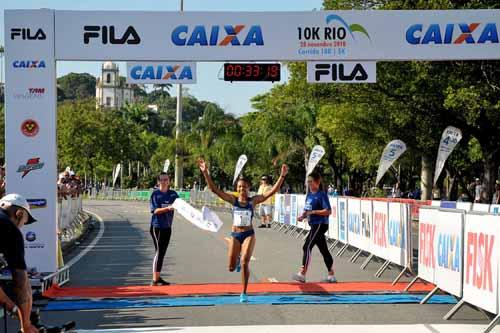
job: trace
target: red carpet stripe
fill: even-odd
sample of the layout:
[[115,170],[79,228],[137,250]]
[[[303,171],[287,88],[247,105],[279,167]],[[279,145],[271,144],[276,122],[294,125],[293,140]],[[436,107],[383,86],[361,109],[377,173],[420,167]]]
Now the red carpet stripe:
[[[44,293],[44,296],[52,298],[124,298],[171,296],[214,295],[241,294],[241,284],[180,284],[178,285],[152,287],[148,286],[119,286],[71,287],[61,288],[57,286],[53,287]],[[300,283],[260,283],[250,284],[248,290],[249,294],[272,293],[401,293],[408,284],[404,281],[393,286],[390,282],[341,282],[332,284],[312,283],[298,284]],[[411,287],[410,292],[428,292],[432,290],[434,285],[427,283],[416,283]]]

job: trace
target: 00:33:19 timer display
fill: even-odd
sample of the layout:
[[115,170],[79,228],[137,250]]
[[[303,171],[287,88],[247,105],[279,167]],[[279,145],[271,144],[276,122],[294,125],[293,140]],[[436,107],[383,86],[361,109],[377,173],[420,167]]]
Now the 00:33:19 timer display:
[[281,64],[271,63],[224,63],[224,81],[268,81],[275,82],[280,81],[281,75]]

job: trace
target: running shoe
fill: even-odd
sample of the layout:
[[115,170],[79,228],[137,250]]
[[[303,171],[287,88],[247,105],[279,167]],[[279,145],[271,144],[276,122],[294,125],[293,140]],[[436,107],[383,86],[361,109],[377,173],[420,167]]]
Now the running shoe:
[[236,272],[240,272],[241,270],[241,256],[238,256],[236,264]]
[[337,283],[337,280],[334,275],[328,275],[327,278],[324,279],[320,282],[327,283]]
[[295,281],[302,283],[305,283],[306,282],[305,275],[304,275],[300,273],[296,273],[292,275],[292,279]]
[[247,303],[248,301],[248,297],[246,293],[241,293],[240,298],[240,303]]
[[160,277],[157,281],[153,281],[151,282],[151,286],[166,286],[170,285],[170,283],[166,281],[161,278]]
[[264,224],[262,224],[257,227],[259,228],[264,228],[268,227]]
[[271,224],[267,224],[267,228],[271,228]]

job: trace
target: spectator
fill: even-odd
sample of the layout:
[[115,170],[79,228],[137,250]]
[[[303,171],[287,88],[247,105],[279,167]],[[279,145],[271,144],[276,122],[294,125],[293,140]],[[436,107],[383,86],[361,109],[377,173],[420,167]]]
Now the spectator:
[[480,195],[480,199],[479,203],[485,204],[489,204],[490,202],[488,192],[484,189],[482,189]]
[[5,194],[6,189],[5,174],[5,166],[0,166],[0,197],[3,197]]
[[457,200],[459,202],[470,202],[470,199],[466,192],[462,191]]
[[476,203],[480,203],[481,201],[481,194],[483,190],[483,187],[480,179],[476,177],[474,187],[475,195],[474,202]]
[[495,187],[495,191],[493,195],[492,204],[500,204],[500,180],[496,180]]
[[31,324],[30,317],[32,306],[32,292],[29,279],[27,273],[23,236],[20,230],[24,225],[30,224],[36,221],[31,214],[28,202],[21,196],[17,194],[10,194],[3,197],[0,201],[0,251],[7,263],[7,267],[11,272],[14,284],[13,293],[16,297],[14,302],[0,287],[0,304],[5,305],[9,311],[17,316],[22,327],[21,331],[27,333],[36,333],[39,331]]
[[394,198],[401,198],[402,192],[401,194],[400,184],[398,181],[393,188],[392,191],[391,197]]
[[329,184],[328,189],[327,191],[329,196],[333,196],[334,190],[334,188],[332,184]]

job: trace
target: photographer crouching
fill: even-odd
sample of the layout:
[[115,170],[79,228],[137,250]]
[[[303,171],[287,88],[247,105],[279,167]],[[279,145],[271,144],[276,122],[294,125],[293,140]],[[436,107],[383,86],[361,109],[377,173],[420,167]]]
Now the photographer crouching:
[[25,262],[24,253],[25,255],[23,235],[20,230],[24,225],[30,224],[36,221],[31,214],[30,208],[27,200],[20,195],[16,194],[9,194],[0,199],[0,253],[4,258],[7,264],[7,268],[11,271],[13,283],[13,299],[7,295],[5,291],[0,288],[0,303],[6,307],[7,311],[18,318],[20,322],[22,332],[27,333],[38,333],[38,329],[31,324],[30,317],[32,306],[32,292],[30,282],[26,271],[27,267]]

